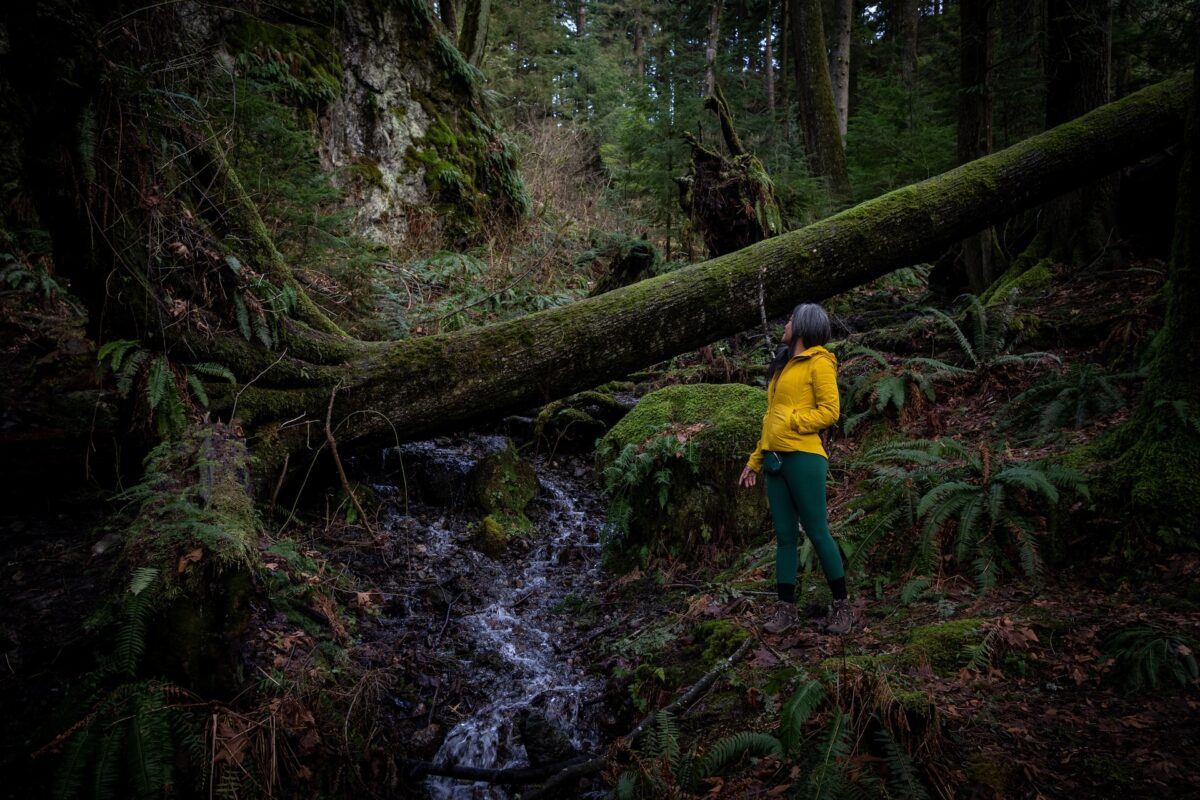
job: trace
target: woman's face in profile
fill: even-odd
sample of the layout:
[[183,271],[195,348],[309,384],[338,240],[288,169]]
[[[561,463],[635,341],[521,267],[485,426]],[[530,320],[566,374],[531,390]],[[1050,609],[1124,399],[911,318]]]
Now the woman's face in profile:
[[786,344],[791,344],[793,336],[792,320],[789,318],[785,325],[782,341]]

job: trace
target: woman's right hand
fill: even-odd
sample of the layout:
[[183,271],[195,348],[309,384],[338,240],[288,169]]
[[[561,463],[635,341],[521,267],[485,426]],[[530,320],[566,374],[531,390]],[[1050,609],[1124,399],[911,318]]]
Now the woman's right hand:
[[757,473],[748,466],[745,466],[738,480],[738,485],[750,488],[756,485]]

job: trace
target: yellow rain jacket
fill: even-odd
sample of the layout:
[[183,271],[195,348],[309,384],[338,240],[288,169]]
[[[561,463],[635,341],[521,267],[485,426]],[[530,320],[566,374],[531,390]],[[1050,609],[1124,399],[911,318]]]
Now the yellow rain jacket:
[[761,470],[764,451],[792,452],[796,451],[813,453],[828,458],[818,433],[833,425],[840,417],[840,402],[836,376],[837,358],[823,346],[814,346],[806,349],[792,357],[768,385],[768,406],[763,421],[761,437],[747,464],[755,473]]

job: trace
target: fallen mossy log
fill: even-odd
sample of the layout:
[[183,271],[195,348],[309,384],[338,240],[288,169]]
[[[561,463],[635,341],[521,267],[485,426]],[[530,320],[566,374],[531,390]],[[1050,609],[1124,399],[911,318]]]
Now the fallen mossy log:
[[[462,332],[384,343],[338,342],[326,367],[312,369],[290,386],[270,380],[270,368],[252,385],[225,392],[224,412],[230,412],[236,391],[236,413],[257,435],[253,445],[267,470],[277,467],[287,453],[306,449],[313,438],[307,426],[322,424],[337,374],[342,383],[332,416],[341,422],[335,433],[344,446],[425,437],[513,413],[556,399],[759,324],[762,314],[778,315],[798,302],[821,300],[937,253],[966,236],[1161,149],[1180,138],[1187,109],[1190,76],[1183,76],[1148,88],[1045,133],[931,179],[892,192],[817,223],[730,254],[566,306]],[[303,368],[283,356],[279,368],[294,375]]]

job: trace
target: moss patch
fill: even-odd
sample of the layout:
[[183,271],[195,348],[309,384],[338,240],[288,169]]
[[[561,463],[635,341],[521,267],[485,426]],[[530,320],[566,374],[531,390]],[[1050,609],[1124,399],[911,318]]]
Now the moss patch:
[[953,675],[965,662],[963,648],[981,641],[983,620],[974,617],[923,626],[914,629],[901,656],[901,662],[913,665],[928,664],[938,676]]
[[596,467],[611,492],[622,483],[622,476],[605,473],[627,449],[642,450],[662,436],[672,436],[696,452],[694,462],[679,457],[665,460],[651,478],[623,485],[628,504],[628,521],[625,536],[606,542],[606,551],[629,551],[632,547],[645,552],[694,553],[700,544],[739,545],[751,541],[761,528],[767,512],[763,492],[740,489],[736,484],[737,475],[758,440],[767,399],[763,390],[739,384],[670,386],[648,395],[604,436],[596,451]]

